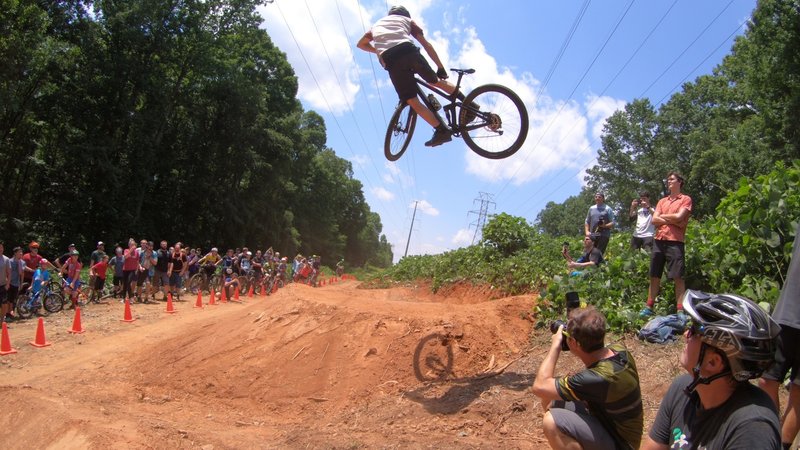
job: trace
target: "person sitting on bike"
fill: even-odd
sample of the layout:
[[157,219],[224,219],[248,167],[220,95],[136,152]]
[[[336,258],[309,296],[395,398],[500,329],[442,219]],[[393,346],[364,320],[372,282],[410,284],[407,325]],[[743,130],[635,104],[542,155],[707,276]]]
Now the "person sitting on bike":
[[47,286],[50,281],[50,274],[47,268],[51,268],[54,266],[46,259],[42,258],[39,263],[39,267],[34,271],[32,282],[31,291],[34,296],[40,292],[42,288]]
[[336,267],[336,273],[338,277],[342,276],[344,272],[344,259],[342,258],[337,262]]
[[197,263],[205,272],[208,278],[210,279],[214,273],[217,267],[220,263],[222,259],[218,252],[218,248],[213,247],[208,254],[199,259]]
[[[448,74],[435,49],[425,37],[423,31],[417,23],[411,19],[409,11],[404,6],[392,6],[386,16],[377,21],[357,42],[357,47],[364,51],[376,54],[383,67],[387,70],[401,102],[408,103],[418,115],[435,128],[434,136],[424,145],[432,147],[451,141],[451,131],[419,100],[415,73],[426,81],[452,95],[456,86],[446,81]],[[437,66],[436,73],[421,54],[419,48],[413,44],[412,38],[416,39]]]
[[79,253],[77,250],[73,250],[70,255],[70,257],[62,267],[62,274],[65,274],[65,283],[64,290],[65,296],[72,302],[68,309],[74,309],[77,304],[78,290],[81,286],[80,273],[82,268],[82,264],[79,260]]

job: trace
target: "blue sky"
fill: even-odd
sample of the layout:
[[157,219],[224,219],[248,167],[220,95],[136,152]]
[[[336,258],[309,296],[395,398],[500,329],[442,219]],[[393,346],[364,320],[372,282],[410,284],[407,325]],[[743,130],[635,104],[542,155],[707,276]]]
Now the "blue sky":
[[[734,36],[742,34],[756,2],[752,0],[525,1],[521,0],[471,1],[414,0],[402,2],[425,31],[446,66],[477,69],[463,84],[468,88],[488,83],[499,83],[514,89],[526,103],[531,123],[525,146],[513,157],[497,161],[479,158],[459,139],[432,149],[423,146],[433,130],[420,120],[409,150],[397,162],[388,162],[383,155],[384,130],[398,100],[386,74],[373,55],[358,50],[354,44],[374,22],[385,14],[392,2],[360,0],[277,0],[260,8],[266,30],[291,63],[299,79],[299,97],[305,108],[320,113],[327,124],[328,146],[353,163],[355,177],[363,183],[365,196],[372,210],[380,214],[386,236],[393,247],[395,262],[404,255],[408,241],[408,255],[433,254],[472,244],[481,197],[489,199],[488,213],[503,212],[533,221],[548,201],[561,202],[580,191],[585,170],[594,164],[605,118],[635,98],[648,97],[655,105],[665,101],[685,82],[712,71],[730,51]],[[412,231],[411,226],[415,203],[417,208]],[[568,44],[563,46],[577,21]]]

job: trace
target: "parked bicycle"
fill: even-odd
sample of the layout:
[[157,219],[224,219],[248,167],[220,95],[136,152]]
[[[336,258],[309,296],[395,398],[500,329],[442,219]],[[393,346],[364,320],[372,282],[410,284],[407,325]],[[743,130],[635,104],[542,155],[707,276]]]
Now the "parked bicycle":
[[[442,123],[446,124],[454,137],[461,137],[471,150],[482,157],[490,159],[501,159],[509,157],[518,151],[526,140],[529,126],[528,115],[525,105],[515,92],[504,86],[496,84],[488,84],[480,86],[473,90],[462,100],[458,98],[463,75],[475,73],[475,69],[450,69],[458,74],[456,89],[452,95],[418,78],[417,83],[418,97]],[[415,129],[417,114],[407,102],[401,102],[397,107],[389,123],[386,134],[384,149],[386,158],[391,161],[397,161],[407,149]],[[436,96],[447,102],[442,106]],[[423,86],[432,92],[426,95]],[[440,108],[444,114],[444,120],[439,113]]]
[[199,292],[210,292],[210,288],[212,288],[216,291],[218,291],[221,284],[221,275],[216,272],[217,267],[213,264],[207,264],[200,268],[198,272],[190,278],[187,287],[188,291],[192,294],[196,294]]

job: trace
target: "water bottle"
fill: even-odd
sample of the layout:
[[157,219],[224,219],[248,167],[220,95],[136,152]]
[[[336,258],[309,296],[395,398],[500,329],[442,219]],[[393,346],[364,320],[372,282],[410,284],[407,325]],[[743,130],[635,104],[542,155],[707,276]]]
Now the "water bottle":
[[441,109],[441,106],[437,98],[431,93],[432,94],[428,94],[427,98],[431,106],[433,107],[434,111],[437,111]]

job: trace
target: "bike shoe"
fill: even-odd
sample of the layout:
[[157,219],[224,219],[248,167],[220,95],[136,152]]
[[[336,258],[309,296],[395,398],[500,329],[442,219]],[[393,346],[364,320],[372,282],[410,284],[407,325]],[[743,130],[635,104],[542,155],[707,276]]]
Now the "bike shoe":
[[436,129],[431,139],[425,143],[425,146],[432,147],[438,146],[452,140],[451,133],[448,129],[443,127]]

